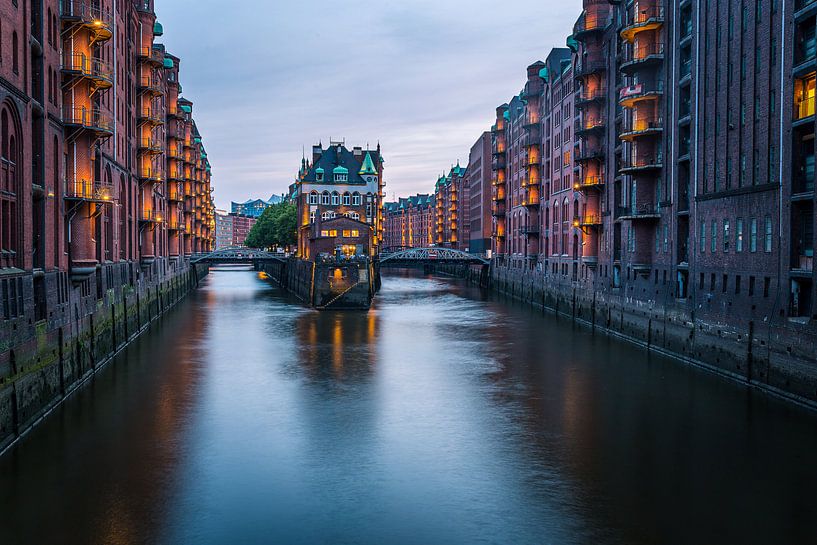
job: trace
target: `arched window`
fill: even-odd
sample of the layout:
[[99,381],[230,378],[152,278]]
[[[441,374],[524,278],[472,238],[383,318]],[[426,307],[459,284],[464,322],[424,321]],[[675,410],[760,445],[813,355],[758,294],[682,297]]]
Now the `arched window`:
[[309,198],[309,204],[317,205],[319,200],[317,191],[313,191],[310,193]]
[[359,193],[355,192],[352,196],[352,205],[355,206],[359,206],[361,203],[361,197]]
[[18,254],[18,225],[17,196],[20,192],[19,183],[19,173],[20,159],[17,144],[18,125],[8,106],[3,104],[0,108],[0,250],[4,250],[0,258],[0,268],[19,266],[22,256]]
[[315,222],[316,216],[316,212],[315,210],[311,210],[309,216],[309,220],[310,224]]
[[340,197],[338,193],[337,192],[333,192],[331,196],[331,204],[336,206],[340,204]]
[[328,191],[324,191],[321,196],[321,204],[324,205],[329,205],[330,203],[330,195]]
[[348,206],[350,205],[351,201],[351,195],[347,192],[343,194],[343,199],[342,201],[343,205]]

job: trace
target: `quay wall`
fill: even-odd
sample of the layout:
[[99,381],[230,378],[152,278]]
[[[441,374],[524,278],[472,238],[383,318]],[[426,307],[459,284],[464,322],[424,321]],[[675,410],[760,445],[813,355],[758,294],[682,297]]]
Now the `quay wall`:
[[[817,333],[813,326],[784,318],[774,312],[730,312],[728,306],[719,306],[710,299],[675,299],[669,291],[658,290],[655,297],[636,297],[602,288],[598,289],[533,270],[519,269],[493,264],[490,275],[491,289],[600,331],[640,345],[646,348],[678,359],[813,408],[817,408]],[[482,267],[471,267],[466,276],[471,282],[485,281]]]
[[153,321],[195,289],[208,271],[208,266],[191,264],[184,259],[157,260],[144,268],[135,263],[106,264],[98,267],[95,274],[80,283],[71,283],[67,272],[33,273],[0,276],[0,292],[2,296],[0,330],[0,454],[26,433],[49,412],[104,365],[120,350],[143,331]]

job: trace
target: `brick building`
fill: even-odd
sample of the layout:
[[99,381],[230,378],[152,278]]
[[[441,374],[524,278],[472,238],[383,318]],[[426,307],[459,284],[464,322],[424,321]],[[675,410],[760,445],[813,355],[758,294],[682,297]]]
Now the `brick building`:
[[396,202],[384,203],[384,248],[393,251],[401,249],[427,247],[434,243],[436,208],[434,196],[425,194],[421,194],[406,198],[401,198]]
[[314,146],[311,160],[303,159],[294,190],[298,213],[298,254],[304,259],[313,260],[320,254],[334,254],[339,250],[348,255],[376,255],[379,251],[383,238],[382,198],[384,185],[383,178],[383,164],[379,144],[376,150],[364,150],[358,146],[349,151],[342,142],[331,142],[328,148],[323,149],[322,145]]
[[215,210],[215,248],[216,250],[232,246],[233,242],[233,219],[230,214],[223,210]]
[[477,140],[470,149],[468,166],[465,177],[465,184],[468,188],[469,194],[468,204],[469,212],[469,240],[468,251],[472,253],[485,254],[491,247],[491,233],[492,227],[490,182],[491,178],[490,160],[491,156],[491,133],[486,131]]
[[[774,313],[800,322],[815,317],[814,239],[815,13],[813,2],[782,4],[772,2],[741,6],[725,0],[704,5],[692,0],[672,4],[657,0],[617,3],[587,0],[565,48],[553,49],[544,63],[531,64],[523,92],[498,108],[492,133],[493,247],[512,267],[543,270],[555,282],[575,282],[585,287],[649,299],[669,299],[726,316],[738,310],[745,319],[763,320]],[[532,115],[538,103],[540,110],[539,143]],[[541,184],[533,177],[541,164]],[[541,211],[536,224],[536,200]],[[541,161],[534,156],[538,143]]]
[[452,167],[448,174],[440,176],[435,186],[435,234],[434,241],[436,245],[462,250],[467,250],[469,246],[470,232],[470,189],[466,181],[466,169],[458,164]]
[[43,0],[35,2],[3,2],[1,6],[0,59],[0,266],[5,274],[31,275],[32,271],[44,271],[33,280],[37,300],[44,306],[46,285],[55,286],[55,275],[66,274],[79,283],[110,264],[134,263],[150,274],[164,272],[174,259],[211,248],[213,241],[213,208],[210,192],[210,166],[192,115],[192,103],[180,98],[179,60],[154,41],[164,32],[154,13],[152,0],[122,1]]
[[258,219],[255,217],[238,214],[230,214],[232,225],[232,246],[244,246],[248,234]]

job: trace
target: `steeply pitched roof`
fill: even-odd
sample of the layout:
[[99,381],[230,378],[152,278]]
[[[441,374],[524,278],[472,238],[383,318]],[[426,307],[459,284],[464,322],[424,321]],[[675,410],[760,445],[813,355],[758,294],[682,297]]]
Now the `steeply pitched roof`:
[[[304,177],[305,182],[316,182],[316,172],[330,172],[349,175],[344,184],[366,184],[362,176],[367,174],[370,166],[372,170],[372,176],[377,174],[376,164],[380,161],[379,152],[367,150],[364,158],[357,157],[343,145],[335,145],[323,150],[321,155],[314,164],[310,166]],[[332,183],[333,179],[323,179],[323,183]]]

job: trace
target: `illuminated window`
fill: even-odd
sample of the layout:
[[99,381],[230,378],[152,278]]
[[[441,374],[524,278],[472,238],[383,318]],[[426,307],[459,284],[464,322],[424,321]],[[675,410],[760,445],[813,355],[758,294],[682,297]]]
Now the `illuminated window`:
[[329,231],[329,236],[332,237],[337,237],[338,231],[334,229],[330,230]]
[[327,230],[321,230],[321,237],[328,237],[329,235],[329,231]]
[[351,231],[349,230],[344,230],[342,231],[343,235],[341,235],[345,238],[349,238],[351,235]]
[[351,230],[351,236],[354,237],[359,237],[359,230]]

